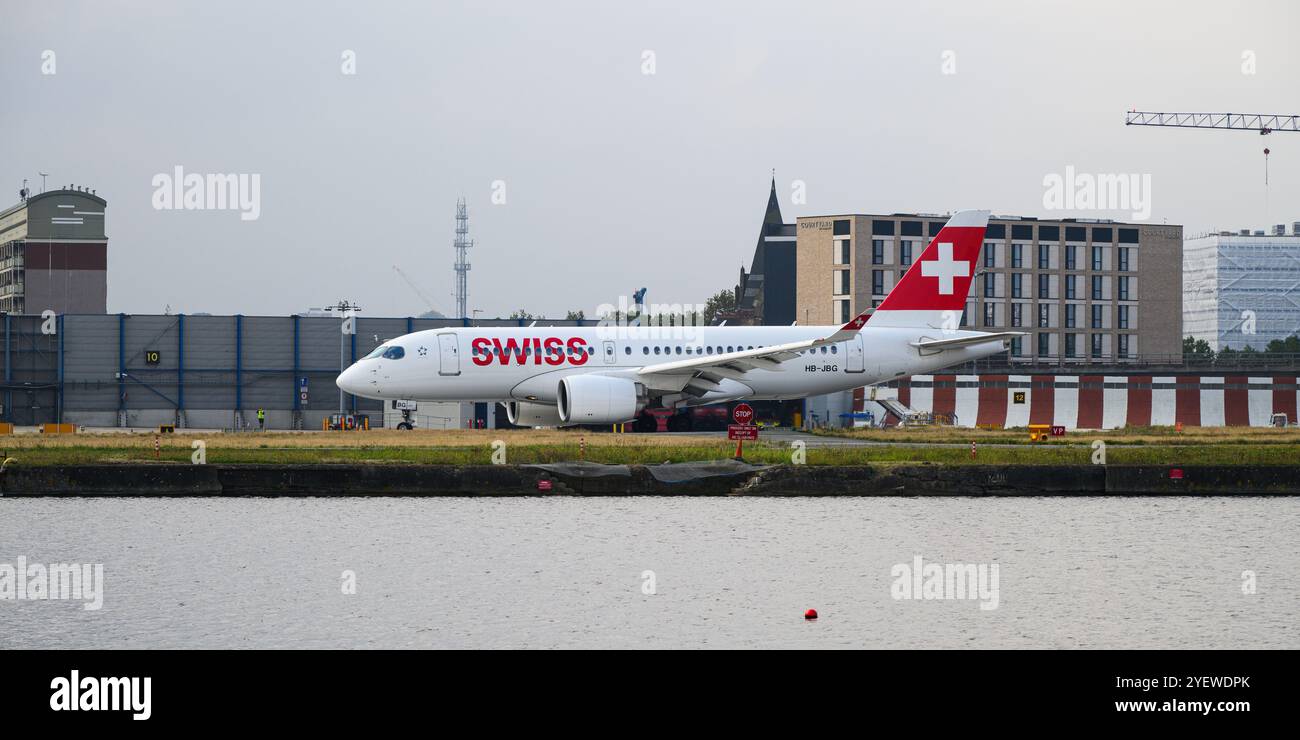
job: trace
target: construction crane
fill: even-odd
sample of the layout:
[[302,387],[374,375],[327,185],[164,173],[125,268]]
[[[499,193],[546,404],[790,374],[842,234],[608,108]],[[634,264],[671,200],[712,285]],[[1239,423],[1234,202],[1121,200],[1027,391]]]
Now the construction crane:
[[424,291],[420,289],[416,283],[402,270],[397,266],[393,264],[392,268],[403,280],[426,304],[430,311],[441,314],[434,303]]
[[[1131,110],[1126,115],[1126,125],[1257,131],[1261,136],[1284,131],[1300,132],[1300,115],[1267,114],[1207,113],[1156,112]],[[1267,219],[1268,204],[1269,164],[1270,148],[1263,148],[1264,157],[1265,215]]]
[[1300,115],[1260,114],[1153,112],[1132,110],[1126,114],[1126,125],[1243,130],[1256,131],[1262,135],[1283,131],[1300,132]]

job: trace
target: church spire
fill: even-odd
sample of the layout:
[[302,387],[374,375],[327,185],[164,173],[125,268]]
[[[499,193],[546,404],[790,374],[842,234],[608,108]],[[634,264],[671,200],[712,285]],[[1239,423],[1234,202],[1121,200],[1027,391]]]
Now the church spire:
[[763,234],[779,232],[783,222],[776,190],[775,171],[773,168],[772,175],[770,192],[763,223]]

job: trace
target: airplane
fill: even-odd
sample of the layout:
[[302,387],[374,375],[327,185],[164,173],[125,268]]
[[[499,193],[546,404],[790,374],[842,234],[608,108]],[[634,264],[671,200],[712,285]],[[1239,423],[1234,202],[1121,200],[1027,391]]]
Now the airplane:
[[505,405],[510,424],[535,427],[632,422],[646,408],[676,408],[741,400],[790,400],[842,391],[916,374],[925,374],[1003,352],[1020,332],[982,332],[958,328],[979,259],[989,211],[968,210],[955,212],[876,309],[864,312],[841,326],[722,326],[470,327],[421,330],[385,342],[337,376],[337,387],[356,396],[384,400],[500,402]]

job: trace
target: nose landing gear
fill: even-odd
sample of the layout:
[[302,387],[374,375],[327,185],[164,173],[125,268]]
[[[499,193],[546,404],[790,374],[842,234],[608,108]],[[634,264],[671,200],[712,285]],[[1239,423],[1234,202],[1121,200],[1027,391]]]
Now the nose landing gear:
[[400,411],[401,417],[401,421],[397,423],[396,429],[401,430],[414,430],[416,421],[414,416],[417,409],[417,403],[413,401],[397,400],[391,401],[393,409]]

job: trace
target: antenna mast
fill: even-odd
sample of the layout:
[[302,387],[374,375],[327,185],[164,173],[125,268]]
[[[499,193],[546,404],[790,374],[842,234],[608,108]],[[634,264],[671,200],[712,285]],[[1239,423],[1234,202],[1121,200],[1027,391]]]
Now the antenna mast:
[[468,300],[467,275],[471,267],[468,261],[468,249],[473,246],[473,242],[469,237],[468,216],[467,207],[463,197],[457,200],[456,221],[456,235],[454,245],[456,253],[456,260],[454,267],[456,278],[455,295],[457,318],[464,318],[468,316],[467,306]]

